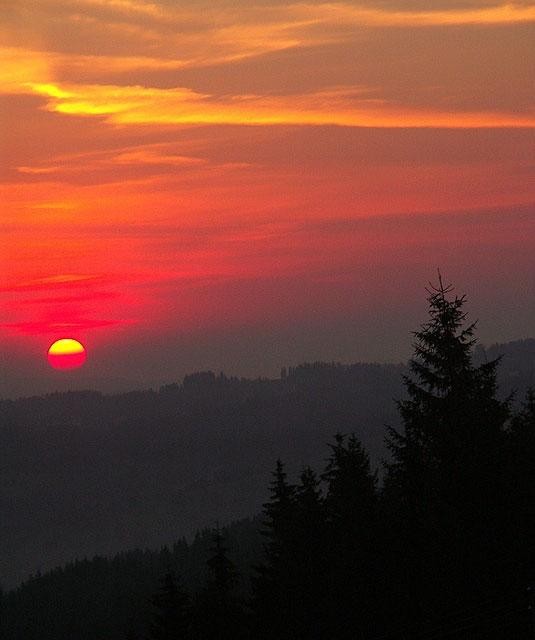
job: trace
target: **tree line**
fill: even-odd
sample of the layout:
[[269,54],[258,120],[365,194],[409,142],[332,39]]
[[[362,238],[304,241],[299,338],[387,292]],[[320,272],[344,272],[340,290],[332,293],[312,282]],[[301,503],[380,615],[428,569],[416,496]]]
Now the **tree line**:
[[[336,435],[323,473],[304,467],[297,483],[289,483],[283,463],[278,460],[264,514],[265,557],[254,573],[251,599],[242,605],[232,598],[233,571],[218,537],[212,564],[214,578],[207,592],[202,619],[214,621],[210,631],[197,636],[217,639],[243,637],[289,639],[303,638],[489,638],[533,637],[534,629],[530,611],[530,586],[535,577],[535,395],[530,391],[520,412],[512,411],[512,398],[498,399],[496,377],[499,359],[474,365],[475,323],[466,324],[465,298],[451,295],[452,289],[441,282],[429,291],[429,319],[415,334],[414,354],[405,383],[408,398],[398,403],[403,429],[388,428],[387,443],[390,454],[380,488],[367,453],[355,435]],[[153,637],[188,637],[186,627],[172,636],[157,635]]]
[[496,640],[532,638],[535,633],[534,601],[535,575],[535,393],[529,391],[520,409],[514,409],[513,397],[499,398],[496,379],[500,358],[478,364],[474,360],[476,323],[467,323],[464,296],[458,296],[441,281],[429,290],[429,319],[414,334],[414,354],[404,381],[407,397],[397,403],[402,427],[386,429],[388,454],[380,477],[371,467],[368,453],[355,435],[337,433],[329,447],[327,460],[321,472],[305,466],[296,481],[290,481],[284,462],[277,461],[262,519],[263,552],[250,570],[250,589],[240,587],[238,567],[230,558],[222,530],[212,531],[205,586],[194,592],[185,588],[180,576],[170,569],[164,572],[159,590],[153,594],[145,627],[124,630],[129,640],[228,639],[294,639],[431,640],[442,638]]

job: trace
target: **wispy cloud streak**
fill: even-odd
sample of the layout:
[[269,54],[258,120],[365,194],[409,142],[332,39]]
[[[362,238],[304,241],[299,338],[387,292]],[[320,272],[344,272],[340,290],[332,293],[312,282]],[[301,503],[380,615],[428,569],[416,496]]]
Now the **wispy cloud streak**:
[[31,84],[27,86],[32,92],[47,99],[47,109],[72,116],[99,116],[114,124],[138,124],[172,125],[204,124],[263,125],[334,125],[356,127],[447,127],[455,128],[490,127],[535,127],[535,115],[493,112],[448,112],[435,110],[413,109],[399,105],[392,105],[383,100],[369,98],[361,87],[339,87],[309,94],[276,96],[240,95],[217,97],[198,93],[186,88],[161,89],[137,86]]

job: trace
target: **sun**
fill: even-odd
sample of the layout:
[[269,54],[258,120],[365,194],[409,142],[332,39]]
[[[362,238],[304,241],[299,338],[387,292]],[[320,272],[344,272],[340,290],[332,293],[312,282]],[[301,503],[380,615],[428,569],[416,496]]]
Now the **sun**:
[[48,362],[53,368],[61,370],[68,370],[77,368],[82,366],[86,360],[87,356],[85,347],[77,340],[70,338],[64,338],[55,341],[49,348],[47,354]]

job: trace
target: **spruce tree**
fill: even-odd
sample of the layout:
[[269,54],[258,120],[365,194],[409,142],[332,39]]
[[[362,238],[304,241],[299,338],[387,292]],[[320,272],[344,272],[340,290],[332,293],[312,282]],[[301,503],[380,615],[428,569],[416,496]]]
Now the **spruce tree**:
[[213,545],[210,550],[212,554],[207,563],[211,576],[208,584],[208,588],[215,593],[223,600],[230,598],[231,594],[237,583],[237,571],[233,562],[228,558],[227,549],[224,545],[224,538],[218,525],[214,530],[212,539]]
[[525,585],[535,582],[535,389],[529,389],[521,409],[514,415],[509,429],[510,449],[511,454],[509,467],[511,484],[509,494],[515,506],[516,544],[515,552],[521,567],[521,579]]
[[266,557],[265,569],[264,573],[275,575],[284,565],[291,548],[292,540],[294,535],[295,501],[296,487],[287,481],[287,475],[281,460],[277,460],[276,467],[270,487],[270,500],[263,505],[264,520],[262,534],[267,538],[264,546]]
[[190,600],[189,596],[178,584],[173,573],[169,570],[163,578],[159,592],[152,599],[152,603],[155,609],[150,636],[152,640],[181,640],[189,637],[191,618]]
[[223,536],[218,525],[213,531],[211,555],[207,562],[209,576],[207,584],[199,598],[197,616],[197,637],[215,640],[236,640],[245,636],[245,618],[241,604],[235,593],[238,582],[238,572],[233,562],[229,559]]
[[322,492],[320,486],[320,480],[312,469],[307,466],[302,470],[295,492],[294,529],[294,536],[291,542],[291,564],[293,576],[292,594],[293,600],[292,622],[294,637],[305,639],[321,638],[326,637],[326,586],[325,582],[326,568],[326,544],[325,517]]
[[328,637],[325,633],[325,535],[323,502],[319,479],[310,467],[305,467],[300,475],[300,482],[296,485],[289,484],[282,463],[278,460],[271,488],[271,500],[263,506],[266,518],[264,534],[267,538],[265,549],[265,563],[257,568],[258,574],[254,582],[253,608],[255,615],[255,637],[283,638],[304,640]]
[[377,501],[377,482],[376,475],[371,472],[369,456],[355,434],[348,436],[338,433],[335,437],[335,444],[330,444],[331,454],[327,462],[326,469],[322,476],[323,480],[327,482],[327,492],[325,502],[325,508],[329,522],[341,530],[346,529],[348,536],[365,536],[366,527],[361,525],[369,523],[374,517]]
[[410,362],[410,374],[404,378],[408,398],[398,403],[404,430],[389,429],[387,442],[392,458],[386,469],[385,493],[396,532],[400,562],[406,562],[400,572],[407,578],[398,595],[409,618],[417,621],[420,628],[433,624],[456,606],[478,601],[500,590],[499,578],[503,547],[506,543],[504,525],[505,511],[504,492],[504,427],[509,415],[509,402],[497,399],[496,369],[499,359],[475,367],[472,361],[476,323],[466,323],[465,296],[452,295],[452,286],[444,286],[439,273],[439,285],[428,290],[429,320],[415,333],[414,356]]
[[375,602],[376,590],[377,526],[377,515],[378,499],[375,474],[371,472],[369,457],[354,433],[348,437],[337,433],[334,444],[330,444],[331,454],[322,477],[327,484],[325,504],[327,556],[326,571],[327,592],[329,599],[329,626],[331,638],[355,638],[376,630],[377,626]]
[[300,475],[300,481],[295,490],[295,509],[294,513],[295,525],[295,541],[299,550],[304,554],[302,560],[304,564],[314,564],[314,560],[322,554],[319,545],[323,543],[323,539],[325,516],[322,492],[320,486],[321,481],[311,467],[305,466]]
[[255,635],[260,638],[292,638],[292,622],[294,618],[294,594],[293,590],[294,578],[295,504],[295,485],[289,484],[282,460],[277,460],[276,467],[270,487],[270,499],[264,506],[264,518],[262,533],[266,539],[264,546],[264,562],[256,568],[256,575],[253,580],[253,595],[252,604],[255,620]]

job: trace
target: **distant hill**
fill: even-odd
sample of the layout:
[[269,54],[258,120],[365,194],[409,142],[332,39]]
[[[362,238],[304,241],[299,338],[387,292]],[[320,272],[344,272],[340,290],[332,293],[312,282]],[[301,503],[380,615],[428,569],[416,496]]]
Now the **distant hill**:
[[[16,590],[5,594],[1,604],[0,636],[5,640],[40,640],[47,638],[58,640],[80,640],[136,638],[145,638],[153,613],[151,598],[160,587],[162,576],[171,569],[182,585],[192,594],[200,591],[208,579],[207,559],[212,555],[213,531],[205,530],[196,535],[191,544],[182,539],[167,547],[155,551],[138,549],[121,553],[111,558],[97,557],[75,561],[41,575],[33,576]],[[249,593],[251,568],[262,561],[263,539],[259,532],[260,519],[247,519],[232,524],[222,530],[229,557],[237,567],[239,580],[237,592],[244,595]]]
[[501,356],[501,361],[499,369],[499,379],[500,385],[503,390],[510,390],[515,389],[519,391],[521,397],[527,387],[535,387],[535,339],[525,339],[511,342],[504,344],[496,344],[483,349],[476,349],[475,356],[480,358],[483,353],[486,360],[491,360]]
[[[44,571],[78,557],[112,554],[130,548],[156,548],[218,521],[228,522],[257,514],[266,496],[270,474],[279,456],[295,471],[307,463],[322,467],[326,444],[337,431],[357,433],[378,465],[382,455],[385,424],[396,425],[398,420],[395,399],[403,396],[402,374],[407,371],[403,365],[358,364],[352,365],[314,363],[283,370],[279,379],[237,379],[206,372],[187,376],[182,383],[151,390],[109,396],[90,391],[65,393],[0,402],[0,442],[1,462],[0,509],[3,517],[0,532],[0,584],[12,586],[39,570]],[[516,386],[522,396],[526,386],[534,383],[535,339],[478,349],[476,357],[483,359],[504,353],[500,374],[504,393]]]

